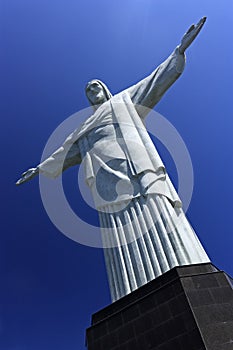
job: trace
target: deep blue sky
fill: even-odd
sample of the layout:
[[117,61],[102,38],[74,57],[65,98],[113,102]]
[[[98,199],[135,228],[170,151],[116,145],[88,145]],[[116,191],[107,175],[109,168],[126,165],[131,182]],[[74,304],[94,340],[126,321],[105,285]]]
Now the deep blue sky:
[[[1,145],[3,165],[1,170],[2,222],[0,250],[0,274],[1,278],[0,299],[0,350],[84,350],[85,328],[89,326],[91,314],[110,303],[110,299],[102,251],[75,243],[59,232],[49,220],[41,202],[37,179],[20,187],[13,184],[23,170],[38,164],[45,144],[51,133],[65,118],[88,105],[84,92],[86,81],[97,77],[107,83],[114,94],[146,76],[175,48],[186,29],[205,14],[209,19],[198,38],[187,52],[187,66],[183,75],[156,106],[156,110],[172,122],[183,138],[190,152],[194,168],[195,186],[188,216],[214,264],[233,276],[232,255],[233,240],[232,219],[233,174],[232,157],[232,96],[233,86],[232,33],[233,5],[232,0],[197,0],[193,1],[177,0],[98,0],[1,0],[0,14],[1,38],[1,110],[2,120]],[[72,202],[79,199],[69,181],[77,173],[72,169],[65,175],[67,191],[70,195]]]

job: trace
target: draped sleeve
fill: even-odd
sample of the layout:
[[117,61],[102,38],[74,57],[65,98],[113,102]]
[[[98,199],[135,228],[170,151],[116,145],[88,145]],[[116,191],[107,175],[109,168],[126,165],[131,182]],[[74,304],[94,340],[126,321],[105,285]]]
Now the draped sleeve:
[[[151,109],[157,104],[164,94],[173,83],[179,78],[183,71],[185,66],[185,55],[180,53],[178,47],[177,47],[167,59],[161,64],[148,76],[126,90],[129,94],[133,103],[136,105],[141,105]],[[144,115],[139,115],[142,117]]]
[[66,140],[63,145],[59,148],[50,156],[38,165],[39,171],[45,175],[46,176],[51,178],[55,178],[60,175],[63,171],[70,167],[75,165],[81,163],[81,157],[78,142],[73,143]]

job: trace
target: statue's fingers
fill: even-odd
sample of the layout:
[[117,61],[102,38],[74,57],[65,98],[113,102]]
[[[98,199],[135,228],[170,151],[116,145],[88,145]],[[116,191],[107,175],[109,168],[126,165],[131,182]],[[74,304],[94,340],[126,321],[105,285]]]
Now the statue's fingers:
[[201,30],[204,24],[203,22],[202,24],[201,24],[198,26],[197,27],[195,36],[197,36]]
[[193,23],[189,28],[187,32],[185,33],[187,34],[191,32],[195,27],[195,25]]
[[28,181],[28,179],[29,181],[31,177],[29,176],[23,176],[25,177],[21,177],[16,183],[16,185],[19,185]]
[[206,18],[205,16],[203,19],[201,19],[195,27],[194,33],[194,37],[193,39],[197,37],[197,36],[201,30],[205,22]]
[[207,17],[205,16],[201,18],[197,25],[203,24],[202,25],[206,22]]
[[16,185],[19,185],[24,182],[22,178],[20,178],[16,183]]
[[199,32],[200,30],[203,26],[206,21],[207,17],[204,17],[197,23],[196,27],[198,28]]
[[27,176],[31,174],[34,170],[34,168],[31,168],[29,169],[23,173],[22,173],[21,177]]

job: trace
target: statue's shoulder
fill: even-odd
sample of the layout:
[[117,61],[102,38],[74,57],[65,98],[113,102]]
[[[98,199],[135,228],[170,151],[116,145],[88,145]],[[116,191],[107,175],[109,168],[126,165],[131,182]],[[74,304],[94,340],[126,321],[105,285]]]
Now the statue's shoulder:
[[118,102],[125,103],[130,97],[130,95],[126,88],[125,90],[122,91],[116,94],[110,99],[111,103],[115,103],[113,102],[120,103]]

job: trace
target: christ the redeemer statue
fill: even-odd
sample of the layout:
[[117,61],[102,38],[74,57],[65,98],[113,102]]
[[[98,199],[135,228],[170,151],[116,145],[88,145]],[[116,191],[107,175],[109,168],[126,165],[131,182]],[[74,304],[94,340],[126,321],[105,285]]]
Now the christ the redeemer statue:
[[30,169],[23,174],[16,184],[21,184],[31,179],[40,172],[46,176],[54,178],[61,174],[68,167],[84,162],[86,182],[92,191],[96,207],[99,213],[100,223],[105,247],[104,252],[112,300],[115,301],[167,271],[175,266],[209,262],[209,259],[183,212],[181,202],[167,174],[164,166],[144,126],[144,120],[149,110],[155,106],[167,90],[179,77],[182,73],[185,65],[185,51],[197,36],[205,22],[205,16],[196,25],[192,25],[182,39],[180,44],[168,58],[147,77],[129,88],[113,96],[105,85],[100,80],[93,80],[87,84],[86,93],[89,101],[93,107],[95,113],[69,136],[60,148],[35,168]]

